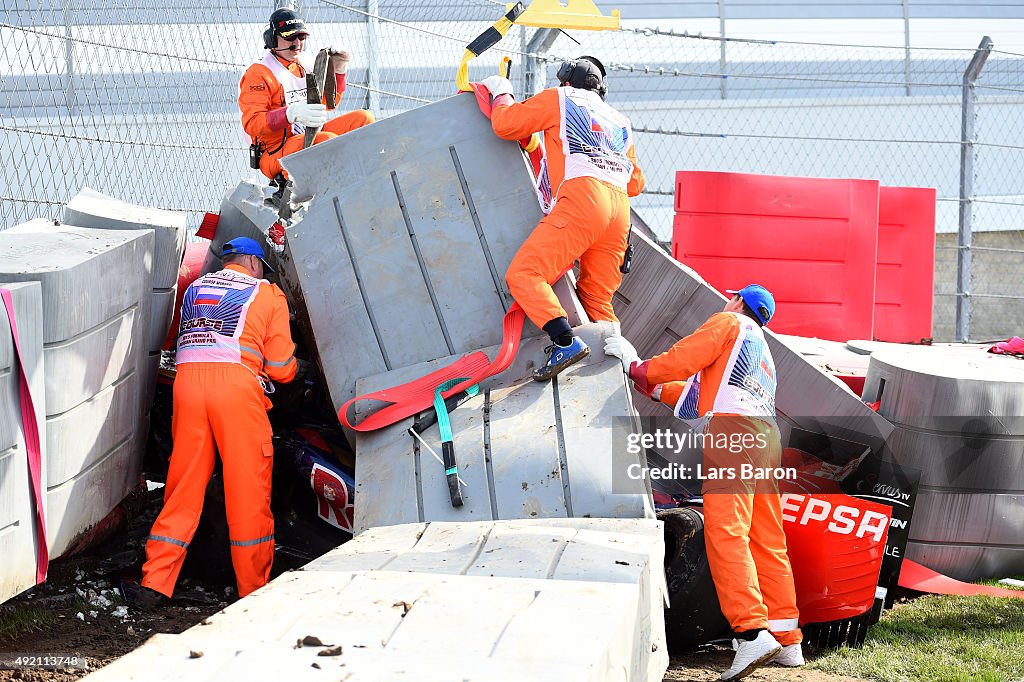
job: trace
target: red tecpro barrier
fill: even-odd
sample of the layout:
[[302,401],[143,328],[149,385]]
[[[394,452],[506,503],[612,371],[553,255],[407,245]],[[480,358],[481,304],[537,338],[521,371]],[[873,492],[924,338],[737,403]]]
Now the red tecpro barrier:
[[162,347],[163,350],[173,350],[176,346],[182,302],[184,294],[189,285],[200,276],[205,259],[210,248],[210,242],[205,239],[186,243],[182,262],[178,270],[177,289],[173,317]]
[[841,341],[853,338],[872,338],[875,297],[875,276],[878,242],[878,181],[867,180],[805,178],[702,171],[677,171],[673,257],[693,268],[718,291],[738,288],[755,281],[772,290],[779,308],[770,329],[782,333]]
[[874,324],[874,338],[883,341],[903,343],[917,343],[932,336],[933,286],[935,243],[936,190],[932,188],[881,187],[879,197],[878,240]]

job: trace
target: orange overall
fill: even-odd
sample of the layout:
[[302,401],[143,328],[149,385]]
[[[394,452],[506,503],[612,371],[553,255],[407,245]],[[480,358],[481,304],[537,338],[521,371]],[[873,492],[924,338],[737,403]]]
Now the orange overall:
[[[738,313],[718,312],[696,331],[673,345],[667,352],[631,368],[630,376],[641,386],[663,385],[660,399],[682,419],[710,417],[705,428],[704,471],[727,466],[736,472],[743,463],[751,464],[755,472],[781,466],[781,442],[774,419],[775,367],[762,332],[752,320]],[[729,479],[703,481],[706,551],[722,610],[735,632],[769,629],[781,645],[801,642],[792,569],[788,558],[778,488],[775,480]],[[742,443],[746,446],[726,447],[725,443]]]
[[[264,150],[260,162],[260,169],[267,178],[273,179],[283,172],[279,158],[303,149],[304,136],[295,132],[285,116],[289,100],[284,85],[263,61],[251,65],[242,76],[238,101],[243,129]],[[339,116],[327,122],[313,140],[316,144],[374,122],[375,118],[371,111],[360,109]],[[275,60],[295,78],[304,79],[305,71],[299,63],[282,61],[275,56]],[[337,74],[337,93],[336,106],[346,87],[346,74]],[[304,89],[301,93],[301,101],[305,101]]]
[[206,490],[218,451],[222,460],[231,555],[240,597],[268,583],[274,552],[274,523],[270,508],[273,451],[271,427],[266,412],[270,405],[262,386],[269,379],[288,383],[294,376],[297,368],[289,326],[289,315],[283,291],[271,283],[253,278],[244,268],[230,263],[225,269],[202,277],[189,286],[183,301],[173,399],[172,433],[174,441],[164,496],[164,505],[147,539],[142,585],[170,597],[200,518]]
[[[645,180],[637,162],[628,119],[600,100],[596,93],[569,87],[549,88],[521,103],[513,103],[508,95],[496,98],[491,115],[493,131],[503,139],[518,140],[542,131],[547,165],[546,170],[555,201],[552,211],[545,216],[517,252],[505,276],[511,293],[533,323],[541,328],[550,321],[567,315],[550,286],[578,258],[581,272],[576,291],[590,319],[616,321],[611,300],[621,281],[620,268],[627,245],[630,220],[629,197],[641,193]],[[593,153],[582,153],[583,145]]]

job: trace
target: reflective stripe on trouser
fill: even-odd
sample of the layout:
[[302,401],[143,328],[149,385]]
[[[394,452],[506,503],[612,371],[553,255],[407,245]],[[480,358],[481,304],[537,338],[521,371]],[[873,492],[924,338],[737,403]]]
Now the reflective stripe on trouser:
[[231,554],[240,596],[248,594],[268,582],[274,551],[273,535],[274,529],[270,501],[273,454],[270,425],[265,410],[262,391],[251,372],[241,365],[225,363],[186,363],[178,367],[174,388],[172,433],[174,440],[164,497],[164,506],[154,524],[147,542],[142,584],[167,596],[172,595],[185,555],[199,522],[206,488],[214,467],[215,452],[219,450],[223,466],[226,511],[231,541]]
[[510,292],[532,322],[540,329],[552,319],[567,315],[550,286],[576,259],[580,259],[580,277],[577,284],[578,295],[590,319],[616,321],[612,305],[612,298],[621,281],[620,269],[627,244],[630,220],[630,203],[625,192],[593,178],[583,177],[566,181],[561,186],[555,207],[550,214],[543,218],[517,252],[505,275]]
[[[376,121],[373,113],[367,110],[356,110],[339,116],[329,121],[321,128],[321,132],[316,135],[313,144],[318,144]],[[284,172],[280,163],[280,158],[301,150],[304,143],[304,135],[290,135],[280,150],[273,154],[264,153],[260,162],[261,170],[266,177],[273,179],[279,174]]]
[[[788,645],[802,642],[802,634],[798,627],[798,613],[792,569],[788,557],[777,485],[768,481],[705,481],[703,494],[706,544],[709,563],[722,611],[735,632],[769,628],[780,644]],[[720,467],[737,467],[748,461],[755,469],[780,466],[781,448],[777,428],[761,419],[720,415],[712,418],[708,424],[704,450],[704,471]],[[768,448],[748,448],[739,453],[710,446],[711,440],[721,444],[723,436],[736,443],[746,433],[748,440],[764,433]]]

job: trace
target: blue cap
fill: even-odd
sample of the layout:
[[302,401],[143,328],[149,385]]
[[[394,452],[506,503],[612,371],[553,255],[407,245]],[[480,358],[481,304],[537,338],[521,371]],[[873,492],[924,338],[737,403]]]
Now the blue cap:
[[776,306],[773,295],[767,289],[760,285],[756,284],[750,284],[739,290],[726,290],[726,293],[733,294],[738,294],[744,302],[754,313],[763,325],[767,325],[770,320],[775,314]]
[[266,260],[262,246],[255,240],[248,237],[237,237],[225,243],[222,249],[221,258],[230,255],[250,255],[258,257],[263,263],[267,271],[272,272],[277,272]]

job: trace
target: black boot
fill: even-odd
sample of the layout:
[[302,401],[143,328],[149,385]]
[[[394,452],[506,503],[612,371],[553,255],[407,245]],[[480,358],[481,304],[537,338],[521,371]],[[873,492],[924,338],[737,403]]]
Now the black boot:
[[170,601],[168,597],[148,587],[141,587],[132,602],[132,606],[139,611],[150,611],[166,604]]

